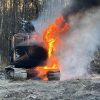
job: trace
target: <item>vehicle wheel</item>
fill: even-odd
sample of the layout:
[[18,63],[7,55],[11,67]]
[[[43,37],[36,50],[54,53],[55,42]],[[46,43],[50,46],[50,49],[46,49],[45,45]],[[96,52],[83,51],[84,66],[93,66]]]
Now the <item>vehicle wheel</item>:
[[6,68],[5,71],[5,78],[8,79],[14,79],[14,69],[12,68]]
[[60,71],[49,71],[47,74],[47,76],[49,81],[56,80],[60,80]]

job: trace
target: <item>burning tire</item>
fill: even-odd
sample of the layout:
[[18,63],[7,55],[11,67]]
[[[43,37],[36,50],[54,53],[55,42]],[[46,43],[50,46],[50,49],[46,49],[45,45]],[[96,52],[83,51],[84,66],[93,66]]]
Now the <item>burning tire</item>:
[[49,81],[56,80],[60,80],[60,71],[49,71],[47,74],[47,76]]

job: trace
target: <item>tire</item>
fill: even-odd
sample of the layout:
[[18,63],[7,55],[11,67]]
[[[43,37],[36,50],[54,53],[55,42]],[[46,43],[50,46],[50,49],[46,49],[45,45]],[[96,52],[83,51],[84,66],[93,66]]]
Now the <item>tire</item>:
[[5,71],[5,78],[8,79],[14,79],[14,69],[12,68],[6,68]]
[[50,71],[47,73],[48,81],[59,80],[60,80],[60,71]]

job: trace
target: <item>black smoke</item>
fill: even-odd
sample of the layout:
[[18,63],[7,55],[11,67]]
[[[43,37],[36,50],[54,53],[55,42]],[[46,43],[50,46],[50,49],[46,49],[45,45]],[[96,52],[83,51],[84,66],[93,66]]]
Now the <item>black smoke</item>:
[[31,68],[42,65],[47,59],[48,57],[48,53],[46,49],[41,46],[35,45],[31,45],[33,46],[16,46],[16,49],[15,47],[17,54],[18,52],[19,57],[15,60],[17,61],[14,61],[15,68],[27,68],[25,69]]
[[[94,59],[94,55],[95,51],[97,51],[98,46],[100,46],[100,11],[100,0],[68,0],[74,2],[69,2],[69,4],[64,11],[64,16],[66,20],[67,20],[70,25],[70,31],[69,31],[67,36],[65,37],[64,35],[64,40],[63,40],[65,44],[63,51],[61,55],[61,59],[60,61],[62,66],[60,71],[61,73],[61,80],[70,79],[79,79],[88,78],[92,75],[90,75],[91,70],[91,66],[90,64],[93,59]],[[65,53],[64,51],[65,49]]]
[[92,8],[99,7],[100,5],[100,0],[72,0],[72,3],[69,7],[65,8],[63,14],[65,18],[66,18],[71,15],[73,15],[77,13],[86,11]]

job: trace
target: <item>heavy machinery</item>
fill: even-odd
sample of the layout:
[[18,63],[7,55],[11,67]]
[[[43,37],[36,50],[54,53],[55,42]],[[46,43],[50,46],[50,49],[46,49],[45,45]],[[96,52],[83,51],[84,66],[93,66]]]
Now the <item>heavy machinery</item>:
[[[9,66],[5,68],[5,75],[7,79],[22,78],[27,79],[27,77],[29,78],[29,76],[26,75],[29,75],[29,73],[27,73],[27,69],[35,68],[35,67],[44,65],[44,63],[48,58],[48,53],[44,46],[43,45],[42,41],[38,41],[37,38],[35,42],[34,42],[31,37],[33,37],[37,35],[38,36],[35,31],[35,29],[33,25],[29,22],[25,22],[25,24],[23,26],[23,31],[21,33],[17,33],[9,36],[9,60],[10,64]],[[56,73],[54,72],[52,73],[53,72],[49,72],[47,76],[48,76],[48,79],[53,80],[53,79],[58,80],[60,75],[59,72],[57,71],[57,75],[58,73],[57,77],[53,76],[53,74],[54,73],[55,76]],[[52,74],[52,77],[54,78],[50,78],[50,74]],[[34,75],[34,72],[33,73]]]

